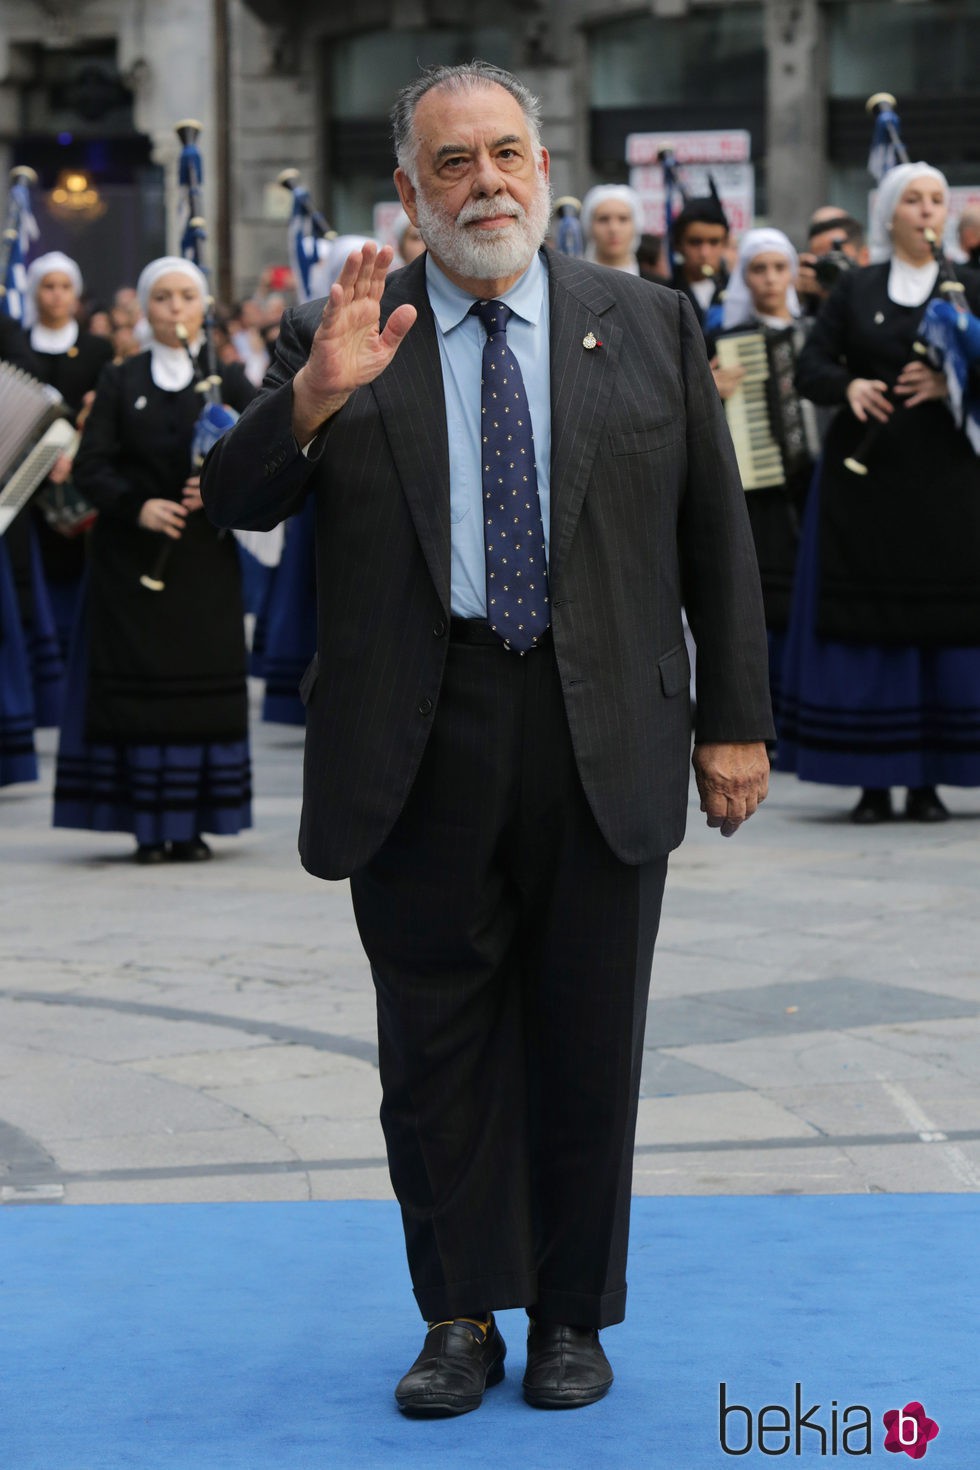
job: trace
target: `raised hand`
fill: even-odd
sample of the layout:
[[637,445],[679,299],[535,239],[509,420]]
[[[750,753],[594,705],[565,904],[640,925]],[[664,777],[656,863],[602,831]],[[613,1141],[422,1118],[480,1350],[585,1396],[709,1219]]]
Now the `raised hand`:
[[324,422],[339,410],[354,390],[372,381],[387,367],[417,316],[415,307],[404,303],[390,315],[382,332],[380,325],[380,305],[386,274],[393,257],[393,249],[369,243],[349,255],[336,282],[332,286],[305,365],[293,378],[293,431],[301,447],[310,441]]

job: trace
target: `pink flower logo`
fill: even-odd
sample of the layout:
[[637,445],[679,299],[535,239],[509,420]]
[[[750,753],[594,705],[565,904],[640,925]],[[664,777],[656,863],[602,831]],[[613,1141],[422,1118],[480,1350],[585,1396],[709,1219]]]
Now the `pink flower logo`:
[[903,1410],[892,1409],[884,1413],[883,1419],[887,1432],[883,1447],[892,1453],[904,1452],[914,1459],[920,1459],[925,1456],[928,1445],[939,1433],[939,1425],[927,1416],[921,1403],[914,1401],[907,1404]]

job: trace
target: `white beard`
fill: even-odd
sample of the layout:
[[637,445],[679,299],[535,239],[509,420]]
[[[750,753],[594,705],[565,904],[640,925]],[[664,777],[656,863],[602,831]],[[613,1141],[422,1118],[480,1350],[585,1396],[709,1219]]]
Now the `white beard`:
[[[525,271],[546,237],[552,210],[551,188],[543,174],[539,172],[530,206],[527,211],[509,195],[467,202],[455,217],[451,217],[427,200],[420,189],[416,192],[418,227],[426,245],[442,264],[461,277],[478,280],[498,280],[521,274]],[[470,231],[467,227],[472,220],[497,216],[503,213],[513,215],[513,222],[490,233]]]

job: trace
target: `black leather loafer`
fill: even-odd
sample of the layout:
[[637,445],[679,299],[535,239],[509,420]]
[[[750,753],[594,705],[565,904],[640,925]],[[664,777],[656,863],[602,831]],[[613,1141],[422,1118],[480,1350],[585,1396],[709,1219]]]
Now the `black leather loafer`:
[[880,789],[869,788],[862,791],[861,798],[850,814],[850,821],[860,825],[873,824],[891,820],[893,816],[890,790],[888,788]]
[[539,1324],[532,1321],[528,1333],[527,1366],[523,1382],[524,1398],[534,1407],[549,1409],[575,1408],[593,1403],[605,1396],[613,1381],[613,1372],[599,1340],[598,1330],[564,1325]]
[[464,1319],[436,1323],[428,1331],[421,1353],[395,1389],[395,1398],[400,1408],[409,1415],[439,1417],[462,1414],[479,1408],[486,1388],[500,1382],[504,1377],[505,1344],[491,1315],[486,1334],[477,1323]]
[[950,814],[933,787],[910,788],[906,797],[905,812],[907,819],[921,822],[932,823],[948,820]]
[[133,856],[136,863],[142,865],[155,865],[167,861],[167,850],[164,843],[157,844],[139,844]]

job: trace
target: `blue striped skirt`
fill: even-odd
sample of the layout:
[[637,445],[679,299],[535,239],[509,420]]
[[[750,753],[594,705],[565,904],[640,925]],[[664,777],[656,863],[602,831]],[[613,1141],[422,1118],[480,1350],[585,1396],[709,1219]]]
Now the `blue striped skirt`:
[[795,772],[801,779],[820,783],[866,787],[980,786],[980,647],[920,646],[903,647],[841,642],[818,637],[815,630],[819,588],[819,487],[816,479],[806,507],[793,600],[780,683],[776,769]]
[[84,604],[69,662],[67,694],[56,767],[54,827],[132,833],[140,845],[189,840],[202,833],[232,835],[251,827],[251,766],[248,740],[159,745],[92,742],[85,739],[88,640]]

